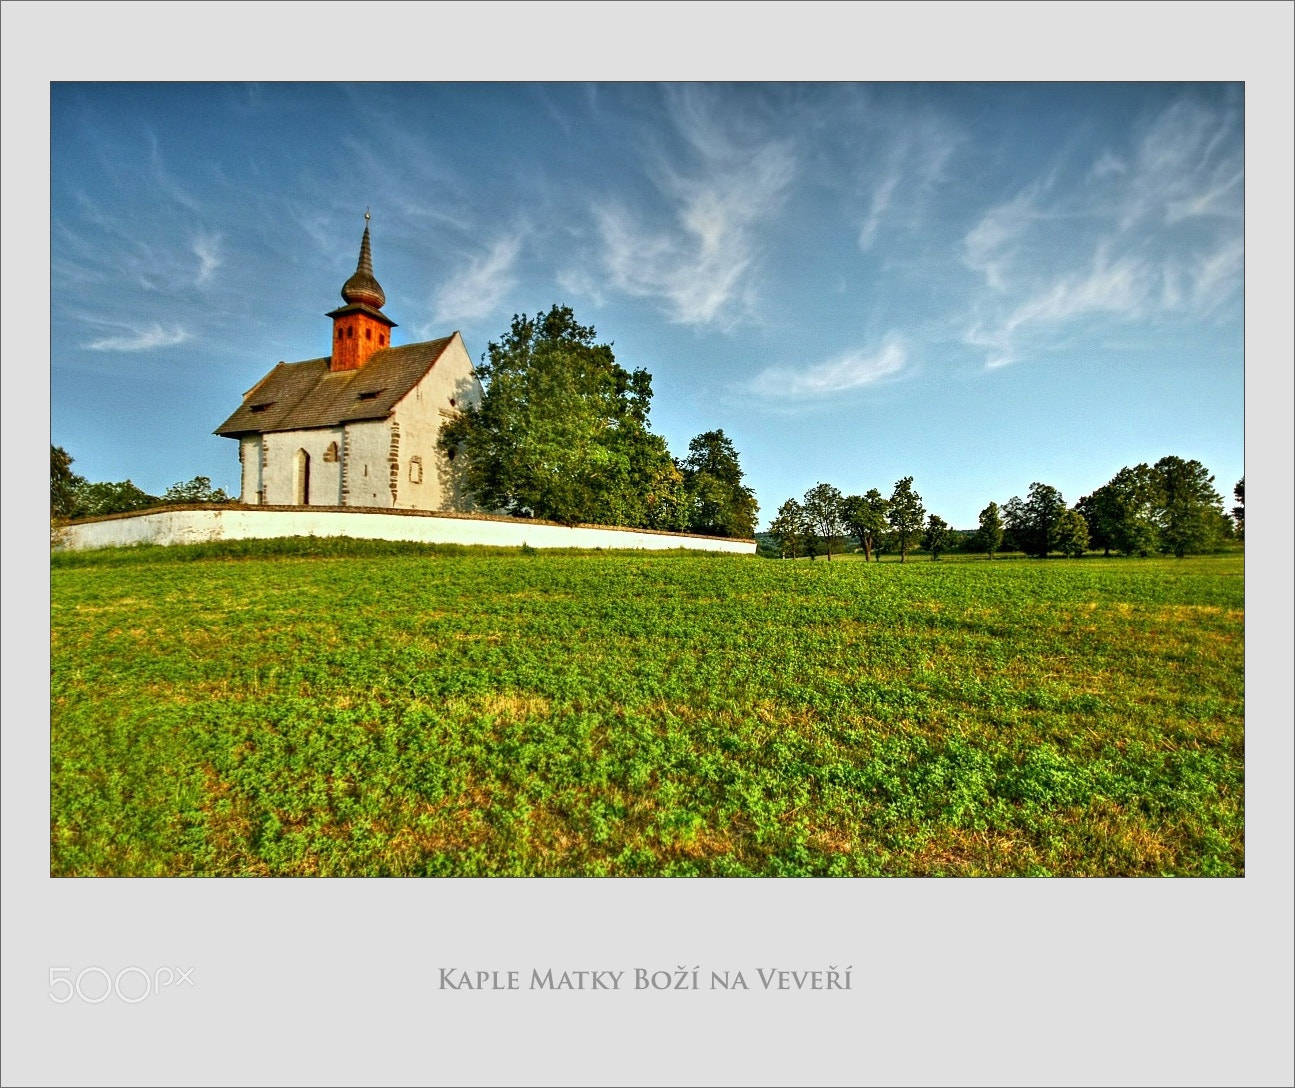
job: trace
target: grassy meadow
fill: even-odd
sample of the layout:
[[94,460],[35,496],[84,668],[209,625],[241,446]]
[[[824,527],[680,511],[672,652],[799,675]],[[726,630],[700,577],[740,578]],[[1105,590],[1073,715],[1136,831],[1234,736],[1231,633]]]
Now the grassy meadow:
[[1243,557],[1186,559],[969,560],[809,563],[692,554],[540,553],[314,539],[60,554],[52,556],[51,872],[55,875],[803,876],[1032,875],[1241,875],[1244,870]]

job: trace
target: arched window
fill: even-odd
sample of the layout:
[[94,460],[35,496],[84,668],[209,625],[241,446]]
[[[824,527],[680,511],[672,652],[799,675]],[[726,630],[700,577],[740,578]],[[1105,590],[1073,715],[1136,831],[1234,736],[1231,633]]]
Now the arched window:
[[308,505],[310,501],[310,455],[303,449],[299,449],[294,456],[294,481],[295,503],[299,505]]
[[336,463],[339,459],[339,448],[337,442],[335,441],[329,444],[323,455],[323,461],[327,463]]

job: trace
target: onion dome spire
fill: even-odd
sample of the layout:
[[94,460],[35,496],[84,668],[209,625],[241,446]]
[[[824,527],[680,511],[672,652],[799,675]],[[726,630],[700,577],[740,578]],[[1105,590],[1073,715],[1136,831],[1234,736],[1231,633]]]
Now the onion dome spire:
[[385,303],[385,293],[374,276],[371,256],[369,223],[370,215],[366,208],[365,217],[366,224],[362,239],[359,258],[356,271],[345,283],[341,290],[341,296],[347,304],[354,305],[358,304],[380,309]]

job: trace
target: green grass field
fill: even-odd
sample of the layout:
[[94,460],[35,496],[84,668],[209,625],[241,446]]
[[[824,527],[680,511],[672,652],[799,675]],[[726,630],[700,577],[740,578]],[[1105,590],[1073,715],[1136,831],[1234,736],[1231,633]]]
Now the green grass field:
[[323,540],[54,555],[52,562],[51,873],[58,875],[707,875],[1241,875],[1244,870],[1243,558],[1234,556],[1178,560],[787,562],[690,554],[530,553]]

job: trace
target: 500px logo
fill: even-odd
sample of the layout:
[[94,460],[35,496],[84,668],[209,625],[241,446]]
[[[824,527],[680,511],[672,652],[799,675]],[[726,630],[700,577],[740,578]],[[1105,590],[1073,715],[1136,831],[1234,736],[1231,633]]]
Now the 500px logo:
[[188,969],[161,967],[151,972],[137,966],[127,966],[112,974],[102,967],[89,966],[82,969],[72,978],[72,967],[51,967],[49,999],[58,1004],[66,1004],[74,998],[89,1004],[99,1004],[112,997],[129,1004],[136,1004],[161,993],[163,989],[185,986],[194,987],[193,975],[195,968]]

